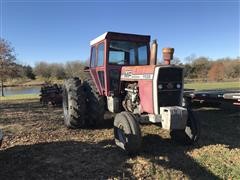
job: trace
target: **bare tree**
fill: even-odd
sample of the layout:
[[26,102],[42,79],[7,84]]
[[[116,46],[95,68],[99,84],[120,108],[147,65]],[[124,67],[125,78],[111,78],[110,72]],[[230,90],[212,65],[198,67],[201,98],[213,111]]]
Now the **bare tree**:
[[225,68],[222,62],[217,61],[215,62],[214,62],[208,72],[208,78],[211,80],[216,81],[220,81],[224,79],[224,76]]
[[14,51],[14,49],[9,42],[4,39],[0,38],[0,74],[1,88],[2,96],[4,96],[4,82],[6,79],[15,75],[17,70],[15,60],[16,62],[16,57]]
[[197,59],[197,56],[194,54],[192,54],[190,55],[186,57],[185,57],[184,61],[188,64],[192,64],[195,59]]
[[66,77],[65,68],[64,70],[64,65],[59,63],[51,63],[53,64],[49,64],[49,68],[51,69],[51,77],[53,77],[57,79],[64,79]]
[[87,63],[86,61],[84,62],[83,62],[79,60],[77,61],[71,61],[66,63],[65,65],[65,69],[66,77],[70,78],[71,77],[80,77],[81,79],[85,79],[87,77],[86,74],[85,72],[84,74],[84,69]]
[[34,72],[37,76],[42,77],[46,79],[49,79],[51,76],[51,70],[48,63],[47,63],[43,61],[42,61],[40,62],[39,62],[35,65]]

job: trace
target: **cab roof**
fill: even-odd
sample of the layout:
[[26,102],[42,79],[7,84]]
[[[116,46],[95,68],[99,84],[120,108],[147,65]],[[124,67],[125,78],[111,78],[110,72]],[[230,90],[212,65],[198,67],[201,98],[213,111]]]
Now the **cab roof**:
[[105,39],[109,39],[118,40],[126,41],[143,42],[150,42],[150,36],[148,35],[129,34],[127,33],[111,32],[105,32],[105,33],[92,40],[90,43],[91,46],[98,43],[99,42]]

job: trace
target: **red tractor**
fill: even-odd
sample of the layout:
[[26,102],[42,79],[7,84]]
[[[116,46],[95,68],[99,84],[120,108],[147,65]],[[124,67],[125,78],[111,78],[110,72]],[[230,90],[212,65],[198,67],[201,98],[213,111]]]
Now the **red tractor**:
[[138,152],[141,146],[141,132],[139,124],[148,122],[157,124],[162,126],[162,128],[170,130],[170,134],[173,139],[187,144],[191,144],[197,141],[199,137],[199,123],[194,117],[191,110],[187,107],[183,107],[183,68],[175,65],[170,65],[170,60],[172,59],[174,50],[173,48],[164,48],[163,53],[164,65],[157,65],[157,44],[154,40],[150,48],[150,36],[112,32],[108,32],[91,41],[91,55],[89,67],[86,68],[84,78],[73,78],[65,81],[63,89],[63,99],[64,121],[66,126],[70,128],[83,128],[96,125],[99,122],[104,119],[105,112],[108,111],[116,114],[114,121],[114,133],[116,145],[129,153],[133,153]]

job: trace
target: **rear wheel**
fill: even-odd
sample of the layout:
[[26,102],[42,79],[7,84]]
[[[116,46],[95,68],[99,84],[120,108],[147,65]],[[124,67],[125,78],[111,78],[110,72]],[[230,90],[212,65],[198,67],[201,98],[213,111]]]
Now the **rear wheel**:
[[187,124],[185,130],[171,130],[170,135],[173,140],[180,143],[185,145],[189,145],[193,144],[197,142],[200,136],[200,130],[201,128],[199,120],[196,118],[195,117],[192,111],[193,110],[188,110],[188,117]]
[[[91,78],[91,77],[88,78],[88,79],[83,82],[84,92],[85,90],[86,96],[86,102],[88,114],[88,122],[87,122],[90,126],[94,126],[99,122],[104,119],[105,109],[105,97],[100,95],[99,94],[93,81]],[[90,76],[90,73],[89,75]]]
[[114,130],[115,142],[117,146],[118,146],[128,153],[131,154],[137,153],[140,149],[142,140],[140,127],[138,122],[133,114],[129,112],[122,112],[118,114],[117,114],[114,120]]
[[85,127],[86,123],[86,116],[85,118],[86,110],[86,102],[85,104],[86,99],[81,82],[78,78],[72,78],[67,80],[66,80],[63,87],[63,105],[64,117],[64,121],[65,125],[69,128],[81,128]]

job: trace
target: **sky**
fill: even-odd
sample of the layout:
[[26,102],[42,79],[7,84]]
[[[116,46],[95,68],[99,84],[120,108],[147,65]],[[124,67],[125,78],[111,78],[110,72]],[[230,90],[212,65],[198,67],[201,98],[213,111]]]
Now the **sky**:
[[235,57],[240,56],[240,49],[239,45],[240,39],[240,20],[239,16],[240,6],[239,0],[148,0],[133,0],[129,1],[111,0],[105,0],[101,1],[93,0],[19,0],[0,0],[0,21],[0,36],[10,42],[15,49],[18,61],[23,64],[32,66],[40,61],[46,61],[50,63],[63,63],[73,60],[85,60],[89,58],[90,54],[90,41],[105,32],[110,31],[150,35],[152,40],[157,38],[159,50],[158,57],[161,57],[161,49],[164,47],[175,47],[175,56],[180,58],[183,63],[186,56],[194,55],[199,56],[205,56],[214,59],[226,57]]

